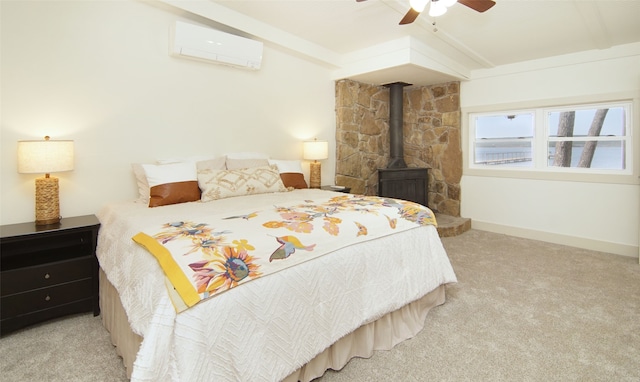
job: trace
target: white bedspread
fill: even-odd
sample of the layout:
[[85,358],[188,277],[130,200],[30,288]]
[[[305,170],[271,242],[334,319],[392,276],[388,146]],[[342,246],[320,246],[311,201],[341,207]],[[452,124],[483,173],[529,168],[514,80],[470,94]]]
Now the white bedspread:
[[255,204],[275,205],[284,198],[312,199],[328,191],[312,190],[297,190],[289,193],[263,194],[226,199],[205,203],[198,202],[154,208],[136,202],[125,202],[105,207],[98,215],[101,222],[97,253],[99,261],[109,280],[118,291],[133,331],[144,338],[134,366],[131,381],[278,381],[290,374],[340,338],[360,326],[421,297],[443,283],[455,282],[456,278],[434,226],[425,226],[344,248],[316,259],[253,281],[224,293],[179,314],[174,310],[165,287],[163,273],[154,257],[130,239],[142,228],[161,220],[175,221],[187,212],[190,216],[205,216],[211,212],[231,212]]

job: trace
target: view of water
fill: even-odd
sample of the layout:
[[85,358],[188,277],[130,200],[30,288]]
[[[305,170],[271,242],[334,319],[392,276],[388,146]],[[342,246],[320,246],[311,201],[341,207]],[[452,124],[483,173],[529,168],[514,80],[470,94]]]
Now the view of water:
[[[524,145],[520,145],[497,147],[493,145],[484,147],[476,145],[475,162],[489,164],[496,166],[507,167],[533,167],[531,147]],[[624,152],[620,142],[608,142],[603,145],[601,141],[596,148],[590,168],[605,169],[624,169]],[[572,149],[571,166],[576,168],[583,150],[583,146],[574,144]],[[555,145],[550,145],[548,152],[548,164],[552,167],[555,151]]]

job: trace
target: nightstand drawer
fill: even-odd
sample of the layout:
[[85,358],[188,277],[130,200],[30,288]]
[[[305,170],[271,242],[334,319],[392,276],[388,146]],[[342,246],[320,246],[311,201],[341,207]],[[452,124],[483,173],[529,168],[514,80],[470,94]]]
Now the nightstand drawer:
[[[0,291],[2,296],[11,295],[17,293],[26,292],[35,289],[48,287],[81,279],[90,278],[93,276],[95,257],[91,256],[85,256],[80,258],[15,269],[2,272]],[[5,308],[3,303],[2,307]]]
[[28,238],[28,246],[24,240],[4,240],[2,244],[2,270],[6,271],[18,268],[27,267],[52,261],[57,261],[75,258],[92,254],[92,233],[90,232],[75,232],[64,235],[45,235]]
[[2,311],[0,313],[2,319],[21,315],[47,309],[85,299],[87,300],[87,306],[91,305],[90,300],[92,296],[92,279],[88,278],[83,280],[57,285],[52,287],[33,290],[28,292],[15,294],[1,298]]

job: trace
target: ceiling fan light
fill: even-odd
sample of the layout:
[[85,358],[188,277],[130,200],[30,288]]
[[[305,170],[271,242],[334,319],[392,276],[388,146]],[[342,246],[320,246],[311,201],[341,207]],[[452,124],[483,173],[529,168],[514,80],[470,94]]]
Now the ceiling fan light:
[[417,12],[422,12],[425,8],[429,0],[411,0],[409,1],[411,8],[412,8]]
[[447,9],[447,8],[443,3],[442,1],[434,0],[432,0],[431,3],[429,10],[429,16],[433,17],[437,17],[442,15],[446,13]]
[[448,8],[449,7],[453,6],[457,1],[458,0],[440,0],[444,5],[444,6]]

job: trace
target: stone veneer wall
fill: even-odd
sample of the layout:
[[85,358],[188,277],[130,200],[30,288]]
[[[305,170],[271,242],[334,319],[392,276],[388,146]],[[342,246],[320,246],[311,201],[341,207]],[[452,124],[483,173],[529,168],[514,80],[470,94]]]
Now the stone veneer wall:
[[[460,120],[459,81],[424,87],[408,87],[403,89],[403,109],[404,159],[409,167],[429,167],[428,193],[428,206],[436,212],[453,216],[460,216],[460,181],[462,174],[461,128]],[[353,193],[377,195],[377,168],[386,168],[390,158],[389,137],[389,91],[388,87],[371,85],[348,80],[341,80],[336,83],[336,184],[351,187]]]

